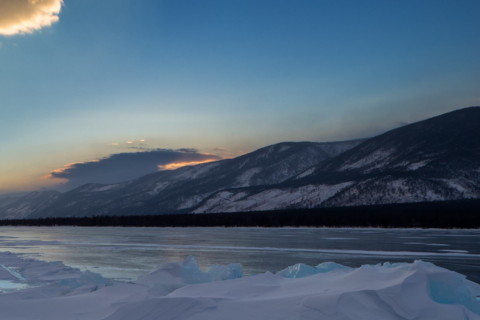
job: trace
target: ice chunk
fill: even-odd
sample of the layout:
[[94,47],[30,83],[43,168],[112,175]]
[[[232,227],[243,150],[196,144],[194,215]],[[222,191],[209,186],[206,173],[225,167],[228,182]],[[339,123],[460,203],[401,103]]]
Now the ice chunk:
[[0,293],[10,292],[13,291],[23,289],[28,287],[26,284],[8,280],[0,280]]
[[[454,272],[444,273],[432,273],[428,274],[428,288],[433,301],[443,304],[458,305],[462,305],[480,316],[480,302],[478,298],[480,295],[480,286],[477,285],[467,280],[465,276]],[[422,267],[426,267],[423,264]]]
[[352,268],[333,262],[324,262],[314,267],[301,263],[299,263],[277,272],[277,275],[287,278],[301,278],[309,276],[320,273],[325,273],[330,272],[336,270],[341,270],[350,269]]
[[0,267],[4,270],[6,271],[11,275],[17,280],[22,282],[27,280],[24,277],[16,271],[2,264],[0,264]]
[[190,256],[181,263],[168,263],[160,265],[156,270],[146,275],[139,277],[136,283],[145,285],[149,287],[152,294],[159,295],[163,295],[186,285],[203,283],[215,281],[239,278],[243,276],[242,266],[239,264],[230,264],[225,266],[215,265],[211,267],[206,271],[201,270],[195,258]]
[[10,253],[0,253],[0,280],[4,280],[3,285],[5,289],[6,287],[19,289],[31,287],[37,287],[30,293],[35,296],[51,297],[65,295],[72,295],[96,290],[100,287],[111,284],[112,281],[92,272],[83,272],[77,269],[66,266],[60,262],[48,262],[31,259],[22,259],[15,255]]
[[206,271],[201,270],[195,258],[191,257],[182,262],[162,264],[153,272],[140,278],[134,283],[110,282],[97,275],[67,267],[57,261],[53,263],[22,259],[15,255],[0,253],[0,263],[6,268],[0,268],[0,286],[2,281],[19,282],[22,276],[28,286],[36,283],[35,287],[0,294],[1,319],[96,320],[174,320],[245,320],[307,319],[326,320],[387,320],[410,319],[435,320],[480,320],[480,302],[476,297],[480,295],[480,285],[467,280],[463,275],[424,262],[366,265],[356,268],[347,267],[331,262],[322,263],[314,267],[303,264],[294,265],[275,274],[267,273],[242,277],[241,265],[214,266]]

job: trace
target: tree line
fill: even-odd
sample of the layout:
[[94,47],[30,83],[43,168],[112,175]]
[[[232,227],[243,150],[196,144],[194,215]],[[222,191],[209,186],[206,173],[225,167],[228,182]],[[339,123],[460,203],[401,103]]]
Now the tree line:
[[278,210],[251,212],[198,214],[174,214],[148,215],[136,214],[120,216],[53,217],[30,219],[0,220],[0,226],[111,226],[134,227],[212,227],[216,226],[231,227],[368,227],[395,228],[480,228],[480,200],[459,200],[452,201],[393,204],[347,207]]

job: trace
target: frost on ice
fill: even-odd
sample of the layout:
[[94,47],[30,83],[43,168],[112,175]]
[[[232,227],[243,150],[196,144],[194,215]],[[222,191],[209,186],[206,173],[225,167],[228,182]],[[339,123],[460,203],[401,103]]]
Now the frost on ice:
[[330,262],[324,262],[314,267],[303,264],[296,264],[274,274],[269,272],[252,276],[242,276],[241,265],[214,266],[206,271],[201,270],[194,258],[188,258],[184,262],[162,264],[156,270],[132,283],[115,282],[94,274],[67,267],[57,261],[53,263],[23,259],[11,253],[0,253],[0,285],[5,281],[23,285],[14,289],[5,290],[0,295],[1,319],[96,320],[142,320],[175,319],[195,320],[294,319],[343,320],[399,319],[448,320],[462,319],[480,320],[480,285],[469,281],[462,275],[425,262],[367,265],[355,269]]

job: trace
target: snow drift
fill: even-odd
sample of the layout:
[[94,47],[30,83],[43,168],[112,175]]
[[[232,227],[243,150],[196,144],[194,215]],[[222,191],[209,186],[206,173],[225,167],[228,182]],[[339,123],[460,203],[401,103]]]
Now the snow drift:
[[58,262],[47,262],[23,259],[11,253],[0,253],[0,285],[4,288],[0,296],[1,318],[10,320],[47,319],[129,320],[188,319],[194,320],[229,319],[326,319],[330,320],[413,319],[431,320],[480,319],[480,285],[469,281],[462,275],[426,262],[403,263],[376,265],[365,265],[358,268],[351,268],[331,262],[322,263],[315,267],[299,264],[287,268],[275,274],[269,272],[252,276],[242,276],[242,267],[238,264],[211,267],[208,271],[202,271],[193,257],[181,263],[169,263],[161,265],[154,271],[141,277],[133,283],[122,283],[106,279],[98,275],[67,267]]

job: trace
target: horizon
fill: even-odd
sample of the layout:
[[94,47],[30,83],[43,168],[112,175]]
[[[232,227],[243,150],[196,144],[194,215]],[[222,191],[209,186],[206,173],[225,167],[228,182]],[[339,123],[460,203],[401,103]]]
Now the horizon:
[[345,0],[337,2],[287,1],[202,1],[138,1],[112,2],[47,0],[35,4],[5,0],[0,3],[0,131],[4,138],[0,163],[0,195],[45,189],[57,189],[100,177],[105,172],[117,179],[127,179],[189,163],[199,163],[235,157],[272,144],[289,141],[334,142],[372,137],[398,127],[469,106],[480,106],[480,43],[478,39],[480,23],[475,14],[480,8],[480,2],[474,0],[412,3],[373,1],[367,5]]
[[[467,107],[461,108],[420,120],[412,123],[404,124],[373,136],[368,137],[356,138],[347,140],[329,141],[286,141],[278,142],[271,145],[267,145],[232,158],[223,158],[213,159],[209,158],[206,160],[182,162],[171,162],[164,165],[158,165],[158,171],[173,171],[186,166],[194,166],[219,161],[231,159],[252,153],[265,148],[279,144],[298,143],[308,143],[329,144],[333,144],[345,142],[351,142],[361,140],[366,141],[399,128],[434,118],[458,111],[474,108],[480,108],[480,106],[471,106]],[[68,192],[81,187],[92,184],[105,185],[117,184],[127,182],[134,179],[143,177],[145,175],[139,175],[134,178],[115,182],[90,182],[86,180],[82,183],[75,182],[73,185],[69,185],[68,181],[53,188],[48,188],[44,187],[40,189],[19,191],[0,193],[0,197],[10,196],[25,195],[34,192],[54,191],[62,193]],[[120,156],[124,156],[127,154],[123,153],[121,154],[116,154],[100,159],[88,162],[81,163],[68,164],[64,168],[64,170],[58,170],[59,173],[69,175],[69,178],[74,179],[76,174],[72,174],[68,171],[82,171],[82,166],[86,166],[95,165],[96,163],[105,162],[107,163],[113,158]],[[158,151],[163,152],[162,148],[157,150],[143,151],[146,154]],[[104,168],[109,168],[108,163]],[[55,178],[61,179],[61,175]],[[145,173],[147,175],[155,172]],[[54,170],[51,174],[55,174]]]

